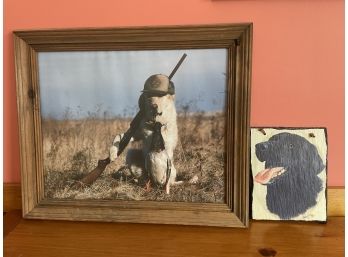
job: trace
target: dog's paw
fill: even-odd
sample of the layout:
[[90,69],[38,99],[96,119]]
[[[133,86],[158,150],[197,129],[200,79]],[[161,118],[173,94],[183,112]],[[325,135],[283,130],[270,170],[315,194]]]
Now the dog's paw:
[[116,146],[118,149],[119,145],[119,144],[122,139],[124,135],[125,134],[119,134],[117,135],[116,135],[113,141],[113,146]]
[[196,175],[195,175],[189,180],[189,184],[197,184],[199,180],[199,177]]
[[109,155],[110,161],[114,161],[118,158],[117,157],[118,148],[114,146],[111,146],[109,150]]
[[109,150],[109,157],[111,161],[115,161],[116,160],[118,156],[117,153],[119,148],[119,144],[124,134],[119,134],[118,136],[117,134],[113,141],[113,143]]
[[165,191],[168,196],[170,193],[170,183],[167,183],[165,186]]

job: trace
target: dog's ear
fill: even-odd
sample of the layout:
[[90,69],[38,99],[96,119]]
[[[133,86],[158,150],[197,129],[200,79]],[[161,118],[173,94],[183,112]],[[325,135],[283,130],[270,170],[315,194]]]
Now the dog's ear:
[[316,174],[318,174],[322,171],[324,170],[325,166],[320,156],[318,155],[316,159],[315,160],[314,159],[312,163],[313,167],[313,171],[314,170]]
[[311,170],[316,174],[318,174],[324,170],[325,166],[322,159],[319,154],[317,148],[313,145],[312,149],[308,149],[310,150],[308,151],[309,155],[308,156],[310,161],[309,162]]

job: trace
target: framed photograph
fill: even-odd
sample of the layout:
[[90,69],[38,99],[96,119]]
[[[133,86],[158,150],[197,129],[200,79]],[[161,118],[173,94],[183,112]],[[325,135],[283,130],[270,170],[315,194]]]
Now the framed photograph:
[[18,113],[19,118],[23,217],[34,219],[85,220],[92,221],[175,224],[235,227],[248,227],[249,211],[249,166],[250,128],[249,123],[251,66],[252,24],[225,24],[219,25],[114,28],[14,31]]

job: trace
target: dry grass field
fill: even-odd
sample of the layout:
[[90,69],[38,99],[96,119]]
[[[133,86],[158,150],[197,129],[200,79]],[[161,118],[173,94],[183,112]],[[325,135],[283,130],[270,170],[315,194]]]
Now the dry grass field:
[[[64,120],[46,119],[42,120],[45,187],[45,195],[49,198],[90,199],[152,200],[159,201],[211,202],[224,202],[224,118],[222,114],[211,114],[197,113],[191,114],[184,112],[178,116],[179,136],[179,142],[174,155],[174,161],[177,171],[177,180],[183,180],[184,184],[171,187],[171,194],[167,196],[162,188],[153,188],[149,191],[145,189],[145,181],[135,181],[129,174],[125,166],[125,154],[121,155],[115,162],[111,163],[97,180],[90,186],[85,186],[79,189],[72,189],[72,184],[83,177],[90,171],[96,167],[98,159],[108,158],[108,151],[115,135],[126,131],[132,119],[126,118],[108,119],[90,118],[79,120]],[[193,184],[188,181],[194,177],[198,177],[198,181]],[[132,147],[131,143],[128,147]]]

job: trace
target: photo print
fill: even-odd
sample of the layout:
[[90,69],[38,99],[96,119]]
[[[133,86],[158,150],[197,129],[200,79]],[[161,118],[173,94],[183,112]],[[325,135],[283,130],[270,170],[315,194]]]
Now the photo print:
[[53,199],[104,199],[223,203],[225,195],[224,181],[225,161],[225,120],[227,49],[186,49],[182,50],[42,52],[38,53],[39,83],[40,88],[43,152],[44,186],[45,197]]

